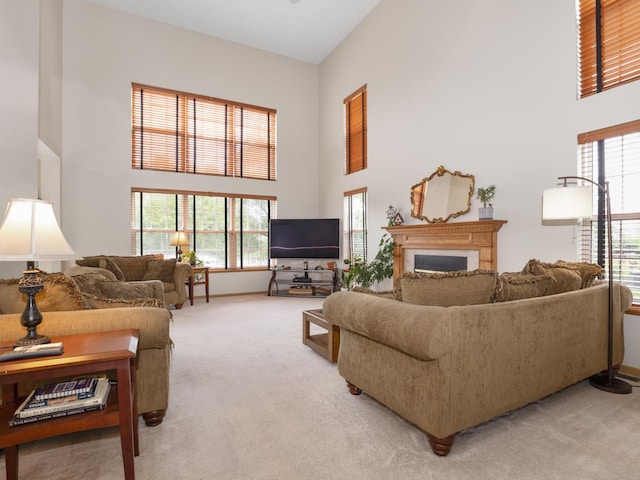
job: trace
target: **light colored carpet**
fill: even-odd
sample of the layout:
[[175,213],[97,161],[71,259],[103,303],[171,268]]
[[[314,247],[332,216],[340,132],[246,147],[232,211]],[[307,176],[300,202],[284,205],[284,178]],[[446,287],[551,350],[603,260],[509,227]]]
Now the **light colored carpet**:
[[[432,454],[424,434],[367,396],[351,396],[336,367],[301,343],[301,311],[321,307],[322,299],[269,297],[262,295],[213,298],[208,305],[203,300],[174,312],[172,336],[175,342],[170,406],[164,423],[158,427],[139,426],[141,455],[135,459],[137,479],[200,479],[233,480],[274,479],[334,480],[347,478],[421,480],[508,479],[619,480],[640,477],[640,393],[636,388],[631,395],[617,395],[601,392],[583,382],[539,402],[459,435],[450,455],[443,459]],[[64,436],[21,446],[20,479],[114,479],[123,477],[119,439],[115,428]]]

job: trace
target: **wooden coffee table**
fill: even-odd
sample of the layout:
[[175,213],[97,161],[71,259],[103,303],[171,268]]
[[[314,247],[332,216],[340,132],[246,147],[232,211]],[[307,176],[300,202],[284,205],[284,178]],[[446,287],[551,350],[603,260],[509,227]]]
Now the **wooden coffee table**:
[[[303,333],[303,344],[308,346],[331,362],[336,362],[338,358],[340,335],[340,331],[339,327],[327,322],[321,309],[304,311],[302,319]],[[323,329],[327,333],[311,334],[311,324],[314,324]]]
[[[131,480],[135,479],[134,456],[139,455],[136,402],[135,359],[139,335],[139,330],[121,330],[117,331],[55,337],[52,342],[63,342],[64,351],[63,355],[0,362],[0,384],[2,388],[3,404],[0,408],[0,448],[5,449],[6,476],[8,480],[18,479],[18,446],[24,443],[68,433],[115,426],[119,426],[125,478]],[[53,380],[65,376],[75,376],[103,372],[116,371],[117,387],[112,389],[105,409],[10,427],[8,423],[22,399],[17,396],[18,384],[25,382]],[[9,342],[0,346],[10,346]]]

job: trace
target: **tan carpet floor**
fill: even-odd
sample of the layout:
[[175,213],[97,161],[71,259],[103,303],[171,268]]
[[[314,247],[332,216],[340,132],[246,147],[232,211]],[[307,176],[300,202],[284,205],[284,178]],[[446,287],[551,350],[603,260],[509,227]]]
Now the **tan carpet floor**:
[[[525,408],[460,434],[448,458],[433,456],[423,433],[365,395],[351,397],[336,367],[301,343],[301,311],[322,306],[322,299],[269,297],[261,295],[212,298],[208,305],[202,299],[173,312],[172,339],[176,342],[172,361],[170,406],[164,423],[157,427],[140,426],[140,456],[136,458],[136,478],[141,480],[188,479],[246,480],[279,479],[332,480],[344,479],[461,480],[467,479],[622,480],[640,478],[640,391],[636,387],[631,395],[613,395],[593,389],[585,381]],[[20,479],[123,479],[119,438],[115,428],[69,435],[23,445],[20,451]]]

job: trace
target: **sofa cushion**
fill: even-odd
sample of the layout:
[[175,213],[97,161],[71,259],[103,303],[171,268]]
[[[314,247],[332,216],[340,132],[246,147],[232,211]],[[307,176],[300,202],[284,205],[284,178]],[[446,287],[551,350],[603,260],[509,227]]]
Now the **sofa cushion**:
[[507,272],[500,275],[496,287],[495,302],[502,302],[544,296],[555,280],[553,276],[549,274],[538,275],[530,274],[524,274],[517,272],[511,273]]
[[[37,294],[35,298],[38,309],[42,312],[53,311],[59,311],[82,310],[89,308],[88,307],[75,281],[61,273],[54,273],[50,274],[40,273],[44,286],[42,291]],[[6,314],[11,313],[22,313],[26,307],[27,296],[19,292],[18,287],[18,283],[20,279],[16,279],[0,280],[0,313]]]
[[123,282],[115,281],[104,281],[97,284],[98,293],[82,291],[86,293],[91,293],[98,296],[116,299],[124,299],[133,300],[145,298],[149,298],[164,299],[164,293],[163,284],[158,281]]
[[82,259],[76,260],[77,265],[86,267],[99,268],[110,271],[114,275],[116,280],[125,281],[125,276],[120,268],[114,261],[111,257],[103,255],[99,255],[97,256],[93,256],[85,257]]
[[560,293],[576,290],[581,288],[582,282],[582,277],[578,271],[561,266],[557,262],[554,264],[545,263],[535,259],[531,259],[525,266],[522,273],[538,275],[550,274],[555,280],[547,291],[546,295],[550,295]]
[[[95,269],[97,272],[91,272],[70,276],[76,283],[82,293],[89,293],[95,295],[99,295],[101,292],[98,284],[105,282],[113,282],[122,283],[117,281],[112,273],[103,269]],[[82,268],[86,268],[90,270],[93,268],[89,267],[79,267]],[[107,272],[108,276],[103,272]]]
[[171,259],[161,260],[154,259],[149,260],[147,270],[143,276],[142,280],[159,280],[167,284],[173,284],[173,277],[176,264],[176,258]]
[[147,270],[149,261],[153,259],[157,259],[161,260],[165,257],[161,254],[156,255],[128,256],[114,256],[110,257],[120,269],[124,276],[124,281],[141,281]]
[[495,271],[479,269],[471,271],[461,271],[441,273],[424,273],[402,272],[398,278],[401,302],[422,305],[445,306],[483,304],[492,302],[496,286],[498,275]]

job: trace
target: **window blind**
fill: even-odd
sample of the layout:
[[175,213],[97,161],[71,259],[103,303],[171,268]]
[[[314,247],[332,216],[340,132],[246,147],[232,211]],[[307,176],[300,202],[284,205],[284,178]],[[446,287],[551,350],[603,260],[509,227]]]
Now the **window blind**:
[[345,124],[345,136],[346,140],[345,155],[345,173],[350,174],[367,168],[367,93],[365,85],[344,100]]
[[272,180],[276,180],[276,110],[154,87],[132,84],[132,168]]
[[365,261],[367,260],[367,188],[362,188],[344,193],[343,250],[344,257],[352,261],[356,256]]
[[580,97],[584,97],[640,78],[640,3],[636,0],[579,0],[578,9]]
[[[579,175],[601,184],[608,180],[611,204],[613,264],[614,281],[618,281],[632,288],[634,299],[634,305],[640,305],[640,192],[637,187],[640,183],[640,121],[635,121],[578,135],[579,153]],[[605,207],[603,194],[594,187],[593,216],[582,223],[580,228],[579,255],[581,260],[600,264],[607,271]]]

